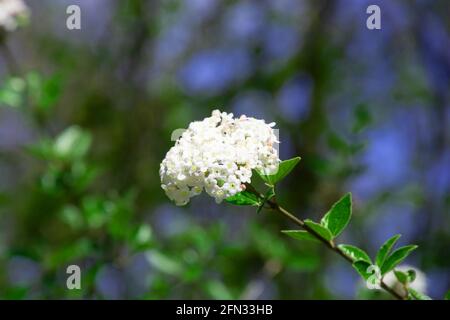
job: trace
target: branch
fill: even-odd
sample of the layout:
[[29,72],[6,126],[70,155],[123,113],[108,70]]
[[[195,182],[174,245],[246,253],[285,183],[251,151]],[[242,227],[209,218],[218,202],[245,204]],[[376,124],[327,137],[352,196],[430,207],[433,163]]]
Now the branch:
[[[343,252],[339,247],[337,247],[333,241],[329,241],[324,238],[305,224],[304,221],[298,218],[282,207],[277,204],[275,200],[268,200],[267,203],[271,209],[283,215],[296,224],[319,240],[321,242],[325,244],[325,246],[339,255],[349,262],[353,264],[354,260]],[[384,282],[381,280],[380,286],[387,292],[393,296],[397,299],[402,300],[407,300],[407,296],[403,296],[390,287]]]

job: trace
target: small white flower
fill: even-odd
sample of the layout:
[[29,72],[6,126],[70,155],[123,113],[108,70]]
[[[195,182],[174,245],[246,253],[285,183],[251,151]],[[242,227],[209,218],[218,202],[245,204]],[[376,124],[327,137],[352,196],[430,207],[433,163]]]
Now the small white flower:
[[280,161],[276,148],[278,142],[273,129],[274,123],[266,124],[264,120],[255,119],[244,115],[239,118],[234,118],[232,113],[228,114],[215,109],[211,116],[201,121],[192,122],[168,152],[160,167],[161,185],[168,197],[178,205],[184,205],[188,203],[190,198],[200,193],[203,189],[219,203],[224,199],[241,191],[245,188],[244,184],[251,182],[252,168],[265,172],[276,170]]
[[19,24],[18,20],[22,17],[27,17],[29,14],[29,10],[25,3],[21,0],[0,0],[0,32],[2,28],[7,31],[13,31],[17,28]]

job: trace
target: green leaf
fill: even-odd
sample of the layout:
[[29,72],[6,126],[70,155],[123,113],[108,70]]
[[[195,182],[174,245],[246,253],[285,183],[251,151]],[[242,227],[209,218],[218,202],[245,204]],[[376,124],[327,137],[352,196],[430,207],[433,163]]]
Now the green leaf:
[[376,264],[381,267],[386,259],[395,243],[397,242],[401,235],[397,234],[392,237],[385,242],[380,248],[377,254],[376,259]]
[[304,221],[306,226],[307,226],[318,234],[322,237],[328,241],[329,241],[333,239],[333,236],[330,230],[320,224],[314,222],[311,220],[307,219]]
[[262,209],[265,203],[275,196],[275,194],[274,187],[270,187],[268,191],[266,193],[262,201],[257,210],[257,213],[259,213]]
[[4,105],[10,107],[16,108],[20,107],[23,101],[23,97],[26,86],[25,81],[21,78],[16,77],[12,77],[6,80],[2,88],[0,88],[0,106]]
[[350,146],[345,140],[335,133],[329,133],[328,138],[328,143],[330,147],[334,150],[338,151],[345,154],[350,150]]
[[380,268],[381,270],[382,275],[383,275],[392,270],[396,266],[400,263],[414,250],[419,246],[413,245],[407,245],[396,250],[388,257]]
[[136,246],[144,246],[150,243],[150,242],[152,238],[152,229],[147,225],[140,225],[135,232],[133,241]]
[[330,230],[332,234],[336,237],[342,232],[349,222],[351,217],[352,205],[351,193],[348,193],[332,206],[332,207],[325,215],[321,220],[321,224],[325,227]]
[[372,122],[372,117],[369,111],[368,110],[368,106],[364,104],[361,104],[356,107],[354,111],[355,121],[353,125],[352,130],[354,133],[359,133],[365,128]]
[[54,106],[61,93],[61,77],[58,75],[54,75],[49,78],[45,79],[37,73],[32,73],[27,74],[27,79],[29,91],[31,96],[35,103],[38,108],[45,111],[49,110],[53,106]]
[[150,264],[154,267],[160,271],[170,275],[179,276],[183,271],[183,265],[179,262],[168,256],[156,250],[153,250],[146,253],[146,257]]
[[91,144],[91,135],[87,132],[77,126],[71,126],[64,131],[56,138],[53,149],[54,149],[54,152],[58,157],[66,159],[75,159],[83,157],[89,149]]
[[450,300],[450,290],[448,291],[447,292],[444,297],[445,300]]
[[352,245],[340,244],[338,247],[348,256],[352,258],[355,261],[363,260],[371,264],[372,262],[369,256],[361,249]]
[[406,284],[410,281],[408,281],[409,278],[407,273],[398,270],[394,270],[394,273],[398,281],[403,284]]
[[92,254],[95,246],[92,244],[90,240],[83,238],[69,243],[63,246],[60,246],[54,250],[52,250],[46,254],[43,261],[45,268],[52,269],[58,269],[58,267],[67,263],[81,259]]
[[282,230],[281,232],[295,239],[300,240],[305,240],[319,242],[319,240],[312,235],[306,231],[302,230]]
[[206,283],[206,289],[213,299],[222,300],[229,300],[233,299],[233,296],[229,289],[227,288],[223,282],[216,280],[212,280]]
[[53,142],[49,139],[42,138],[37,142],[33,144],[25,146],[25,150],[31,154],[33,156],[37,158],[42,159],[48,160],[54,158]]
[[261,201],[258,196],[254,194],[247,191],[243,191],[225,199],[225,201],[226,201],[231,204],[245,206],[249,205],[254,206],[259,206],[261,205]]
[[368,262],[363,260],[361,260],[354,262],[352,265],[357,272],[362,276],[364,280],[368,280],[369,278],[372,274],[367,271],[368,269],[371,265],[372,264]]
[[61,214],[61,219],[73,229],[76,230],[80,230],[83,226],[84,222],[83,219],[82,214],[78,208],[72,205],[67,205],[62,209]]
[[273,186],[278,182],[284,178],[291,172],[301,159],[300,157],[296,157],[288,160],[281,161],[278,166],[278,170],[273,174],[266,174],[263,172],[258,172],[259,176],[268,184],[272,186]]
[[413,270],[408,270],[406,274],[407,274],[408,279],[407,279],[409,283],[413,282],[416,278],[416,272]]
[[414,289],[410,288],[408,290],[409,293],[414,299],[419,300],[433,300],[430,297],[422,293],[421,293]]
[[0,206],[1,206],[9,202],[10,200],[10,196],[8,194],[1,192],[0,193]]

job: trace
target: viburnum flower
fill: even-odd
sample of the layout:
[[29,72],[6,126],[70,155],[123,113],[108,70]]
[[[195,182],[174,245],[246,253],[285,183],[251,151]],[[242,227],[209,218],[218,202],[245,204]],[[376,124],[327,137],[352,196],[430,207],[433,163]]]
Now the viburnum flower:
[[211,116],[200,121],[192,122],[186,130],[167,153],[160,166],[161,185],[168,197],[178,205],[184,205],[188,203],[191,197],[198,195],[204,190],[219,203],[224,199],[245,190],[245,183],[250,183],[253,168],[267,174],[276,171],[280,161],[276,147],[279,142],[273,129],[275,123],[268,124],[264,121],[243,115],[238,118],[233,118],[233,114],[214,110]]
[[13,31],[17,28],[19,24],[19,20],[23,17],[28,17],[29,13],[29,10],[25,3],[21,0],[0,0],[0,31],[4,30],[7,31]]

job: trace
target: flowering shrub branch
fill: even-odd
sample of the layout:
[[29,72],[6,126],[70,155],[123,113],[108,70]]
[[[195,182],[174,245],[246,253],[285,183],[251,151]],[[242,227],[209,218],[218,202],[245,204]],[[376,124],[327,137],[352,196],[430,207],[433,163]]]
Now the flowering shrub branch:
[[[360,270],[357,266],[360,261],[368,262],[370,259],[367,254],[357,247],[346,245],[336,245],[332,238],[330,239],[330,233],[326,231],[310,220],[303,220],[298,218],[282,207],[273,199],[266,202],[271,210],[281,214],[300,227],[305,231],[299,230],[283,230],[282,232],[290,236],[295,239],[302,240],[317,240],[323,243],[328,248],[336,253],[355,266],[358,272],[364,272],[363,268]],[[381,287],[397,299],[404,300],[409,297],[400,294],[390,287],[380,278],[379,283]],[[251,186],[247,189],[249,189],[261,199],[263,199],[261,195]],[[364,274],[363,275],[364,279],[369,279]],[[350,195],[345,196],[350,198]]]
[[[382,277],[391,271],[407,257],[418,246],[408,245],[395,250],[390,256],[389,254],[400,235],[395,236],[388,240],[380,249],[376,258],[376,264],[374,264],[368,255],[361,249],[351,245],[341,244],[337,245],[334,240],[342,232],[349,222],[351,217],[351,193],[347,194],[335,204],[319,223],[314,222],[308,219],[300,219],[279,205],[276,201],[274,187],[276,183],[287,175],[299,161],[300,157],[281,162],[279,171],[277,175],[269,177],[259,174],[269,188],[270,198],[258,192],[251,184],[246,184],[246,193],[241,193],[227,199],[229,203],[240,205],[258,205],[258,210],[264,206],[269,209],[281,214],[300,227],[303,230],[281,230],[287,235],[295,239],[316,241],[320,242],[352,264],[356,270],[368,284],[372,284],[374,288],[381,288],[399,300],[414,299],[422,300],[430,298],[407,286],[414,281],[414,270],[408,270],[406,273],[398,270],[394,271],[396,279],[405,286],[403,292],[399,292],[384,282]],[[373,273],[377,268],[381,271]]]
[[[352,212],[352,201],[350,192],[341,198],[323,217],[319,223],[309,219],[301,220],[279,205],[276,200],[275,186],[293,170],[300,161],[300,157],[282,161],[278,158],[278,153],[275,146],[278,142],[273,130],[274,124],[267,124],[263,121],[244,116],[234,120],[233,114],[228,114],[215,110],[209,118],[191,123],[188,128],[169,151],[161,164],[160,173],[162,186],[168,197],[178,205],[184,205],[189,202],[190,198],[199,194],[204,190],[219,203],[223,200],[234,205],[245,206],[256,206],[258,212],[265,208],[283,215],[302,229],[296,230],[282,230],[283,233],[295,239],[320,242],[352,264],[354,268],[362,277],[370,289],[383,289],[394,297],[401,300],[412,299],[424,300],[430,298],[410,287],[415,278],[415,270],[400,271],[394,269],[418,246],[414,245],[406,245],[391,252],[400,235],[396,235],[386,241],[380,248],[374,262],[365,251],[355,246],[346,244],[336,244],[335,240],[344,230],[350,221]],[[386,283],[383,277],[393,272],[403,290],[397,290]],[[268,188],[264,194],[257,191],[252,183],[254,176],[259,176]]]

